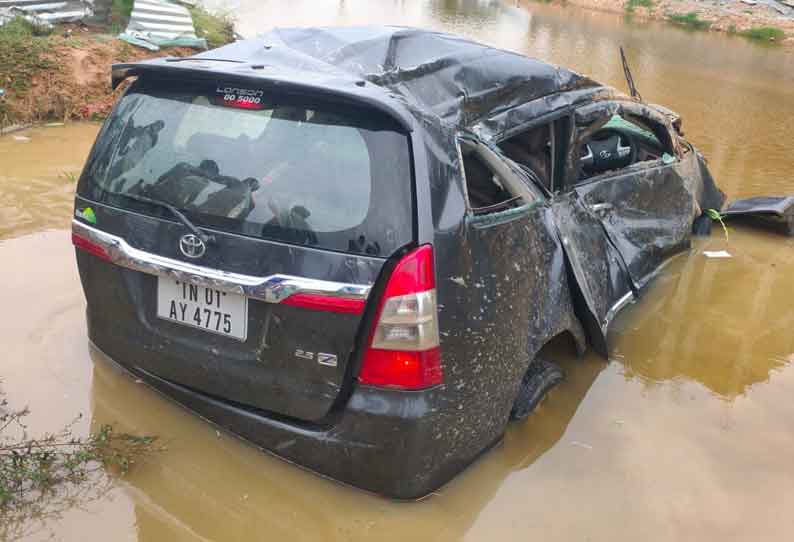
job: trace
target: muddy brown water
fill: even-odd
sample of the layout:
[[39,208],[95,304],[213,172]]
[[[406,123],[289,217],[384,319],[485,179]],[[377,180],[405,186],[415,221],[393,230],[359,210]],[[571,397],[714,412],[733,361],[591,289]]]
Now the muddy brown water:
[[[84,412],[75,429],[82,433],[108,422],[126,431],[161,435],[169,449],[136,469],[109,492],[27,530],[27,539],[93,540],[431,540],[790,540],[794,535],[794,399],[794,287],[794,240],[747,229],[733,229],[727,242],[718,230],[668,266],[641,300],[617,317],[609,362],[592,355],[562,361],[569,377],[524,424],[510,424],[504,442],[431,498],[419,503],[395,503],[332,483],[266,455],[196,417],[119,372],[87,344],[83,301],[67,230],[74,186],[69,176],[78,172],[99,126],[86,124],[36,129],[0,137],[0,377],[11,404],[31,406],[30,427],[35,432],[55,430]],[[763,194],[794,194],[791,123],[794,118],[794,57],[789,53],[722,36],[689,33],[665,26],[629,24],[617,17],[529,4],[529,11],[496,2],[322,1],[294,0],[288,2],[238,1],[242,31],[250,35],[271,25],[389,23],[424,26],[454,31],[570,66],[623,89],[617,46],[625,45],[643,96],[682,112],[687,134],[707,155],[719,184],[733,197]],[[728,250],[734,258],[710,261],[701,254],[707,249]]]

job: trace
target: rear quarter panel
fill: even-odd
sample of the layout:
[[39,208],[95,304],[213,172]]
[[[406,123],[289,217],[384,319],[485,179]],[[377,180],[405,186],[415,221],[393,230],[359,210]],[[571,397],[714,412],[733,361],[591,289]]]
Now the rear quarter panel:
[[[530,362],[546,342],[563,331],[571,331],[582,349],[584,345],[583,332],[574,312],[562,248],[555,231],[550,206],[539,201],[522,212],[509,211],[493,220],[474,218],[467,213],[459,167],[454,160],[444,166],[430,167],[433,202],[434,243],[444,383],[438,394],[437,431],[433,438],[438,444],[438,459],[476,454],[502,435],[520,381]],[[447,181],[432,180],[434,172]]]

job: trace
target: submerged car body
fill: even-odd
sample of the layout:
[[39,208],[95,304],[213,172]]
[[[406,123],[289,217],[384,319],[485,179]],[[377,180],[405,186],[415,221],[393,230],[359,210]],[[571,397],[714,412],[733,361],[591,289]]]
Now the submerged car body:
[[91,342],[115,361],[190,409],[276,454],[329,477],[394,498],[420,498],[445,483],[501,437],[519,395],[523,379],[544,346],[564,335],[582,352],[587,343],[605,355],[609,323],[670,258],[688,248],[693,223],[707,209],[721,209],[725,198],[712,180],[702,156],[681,136],[680,119],[664,108],[641,103],[569,70],[449,35],[409,28],[285,29],[185,59],[166,59],[114,66],[113,85],[137,77],[102,129],[79,182],[73,231]]

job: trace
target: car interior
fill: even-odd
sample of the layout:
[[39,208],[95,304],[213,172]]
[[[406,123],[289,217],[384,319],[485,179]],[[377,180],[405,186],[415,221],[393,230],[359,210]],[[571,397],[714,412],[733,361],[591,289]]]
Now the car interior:
[[491,213],[502,211],[518,206],[522,200],[521,196],[516,196],[511,193],[499,177],[477,153],[474,147],[462,143],[461,150],[467,191],[470,207],[475,215]]
[[[637,163],[658,160],[668,151],[649,126],[636,117],[613,115],[605,120],[600,128],[586,136],[579,146],[579,170],[576,176],[580,182],[605,173],[622,169]],[[567,116],[530,128],[500,143],[499,148],[505,155],[523,168],[530,171],[539,183],[551,193],[561,189],[559,178],[562,174],[565,148],[569,133]]]
[[532,171],[543,186],[550,190],[552,186],[554,145],[551,124],[545,124],[523,132],[499,144],[499,148],[508,158]]
[[605,124],[580,143],[579,152],[579,180],[585,180],[608,172],[622,169],[641,162],[658,160],[664,155],[665,150],[658,137],[638,120],[634,119],[630,120],[619,115],[613,115]]

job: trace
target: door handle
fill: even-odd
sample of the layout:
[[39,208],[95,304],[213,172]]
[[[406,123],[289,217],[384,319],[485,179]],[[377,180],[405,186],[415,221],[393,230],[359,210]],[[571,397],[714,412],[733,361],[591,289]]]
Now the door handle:
[[596,213],[600,211],[609,211],[613,209],[613,205],[610,203],[605,203],[601,202],[603,203],[597,203],[589,206],[590,210]]

